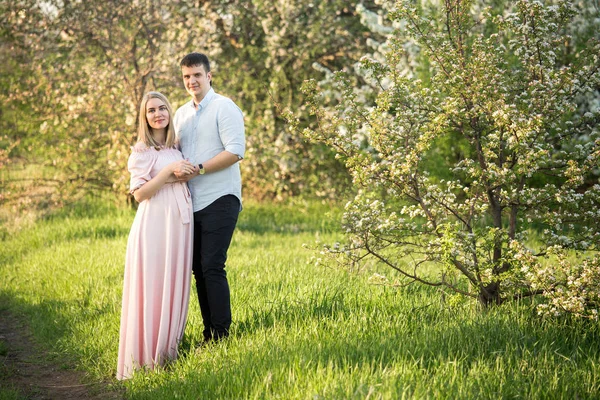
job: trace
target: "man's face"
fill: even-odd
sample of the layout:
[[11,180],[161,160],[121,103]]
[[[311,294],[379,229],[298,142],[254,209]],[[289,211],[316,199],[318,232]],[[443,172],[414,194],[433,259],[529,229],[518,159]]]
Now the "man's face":
[[193,98],[199,102],[206,94],[210,90],[211,72],[206,73],[204,65],[198,65],[189,67],[183,66],[181,68],[183,80],[186,90]]

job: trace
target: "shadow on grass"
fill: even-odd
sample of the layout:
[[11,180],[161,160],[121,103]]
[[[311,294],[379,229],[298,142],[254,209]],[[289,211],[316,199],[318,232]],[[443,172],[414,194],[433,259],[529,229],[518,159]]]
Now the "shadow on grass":
[[41,217],[41,221],[48,221],[52,220],[56,221],[68,219],[83,219],[98,218],[121,215],[136,212],[134,207],[117,206],[114,202],[113,196],[95,197],[90,196],[65,204],[63,207],[51,209]]
[[0,249],[0,266],[6,265],[26,256],[28,254],[39,249],[66,242],[82,240],[94,240],[111,239],[119,237],[126,237],[129,233],[130,228],[129,224],[120,223],[110,218],[97,219],[53,220],[42,222],[36,226],[17,233],[3,243],[3,245]]
[[[54,398],[65,398],[112,399],[123,398],[122,389],[110,382],[90,378],[89,374],[79,371],[83,354],[66,351],[64,347],[75,334],[75,323],[81,323],[81,319],[91,322],[100,315],[115,312],[109,307],[88,309],[77,301],[43,301],[38,304],[25,303],[8,292],[0,292],[0,312],[9,320],[14,322],[6,325],[3,330],[19,340],[13,340],[12,356],[18,366],[15,388],[36,398]],[[81,310],[76,319],[64,310]],[[4,400],[6,393],[0,391],[0,398]],[[0,383],[4,380],[0,376]]]
[[[91,321],[104,315],[114,313],[112,305],[108,303],[101,306],[90,306],[89,299],[85,296],[81,299],[71,301],[45,300],[35,304],[24,302],[10,292],[0,290],[0,302],[2,306],[0,312],[8,312],[25,321],[29,330],[33,333],[35,340],[46,349],[53,349],[53,354],[60,354],[59,358],[67,355],[59,352],[56,344],[73,335],[76,324],[80,324],[82,319]],[[63,360],[74,362],[76,358],[70,357]],[[77,321],[72,316],[74,310],[77,315]]]

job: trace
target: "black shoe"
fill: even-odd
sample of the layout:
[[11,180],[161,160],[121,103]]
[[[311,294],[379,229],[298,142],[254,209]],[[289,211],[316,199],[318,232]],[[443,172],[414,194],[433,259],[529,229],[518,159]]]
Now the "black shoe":
[[225,340],[229,337],[229,333],[228,332],[225,332],[221,333],[215,333],[212,339],[212,341],[216,342],[220,342]]
[[201,351],[205,349],[215,343],[215,341],[211,338],[206,338],[200,342],[196,347],[195,351],[196,353]]

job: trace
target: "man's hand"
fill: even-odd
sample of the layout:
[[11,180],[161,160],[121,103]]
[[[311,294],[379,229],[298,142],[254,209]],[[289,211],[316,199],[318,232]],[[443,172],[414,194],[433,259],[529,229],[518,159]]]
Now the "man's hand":
[[175,170],[173,173],[177,179],[179,181],[183,182],[187,182],[191,179],[198,175],[199,167],[196,165],[193,166],[193,171],[190,173],[186,173],[186,172],[179,169]]

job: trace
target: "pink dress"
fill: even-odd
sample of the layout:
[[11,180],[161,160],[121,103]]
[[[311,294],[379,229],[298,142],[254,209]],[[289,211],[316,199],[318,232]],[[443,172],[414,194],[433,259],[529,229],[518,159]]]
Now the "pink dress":
[[[186,183],[166,183],[154,196],[140,203],[128,239],[125,265],[117,375],[118,380],[131,378],[135,369],[142,367],[151,368],[177,357],[178,345],[182,338],[186,322],[189,300],[193,243],[193,214],[190,194]],[[172,162],[182,159],[180,150],[147,148],[143,143],[138,143],[132,150],[128,163],[128,168],[131,174],[130,190],[134,191],[159,173],[161,169]]]

